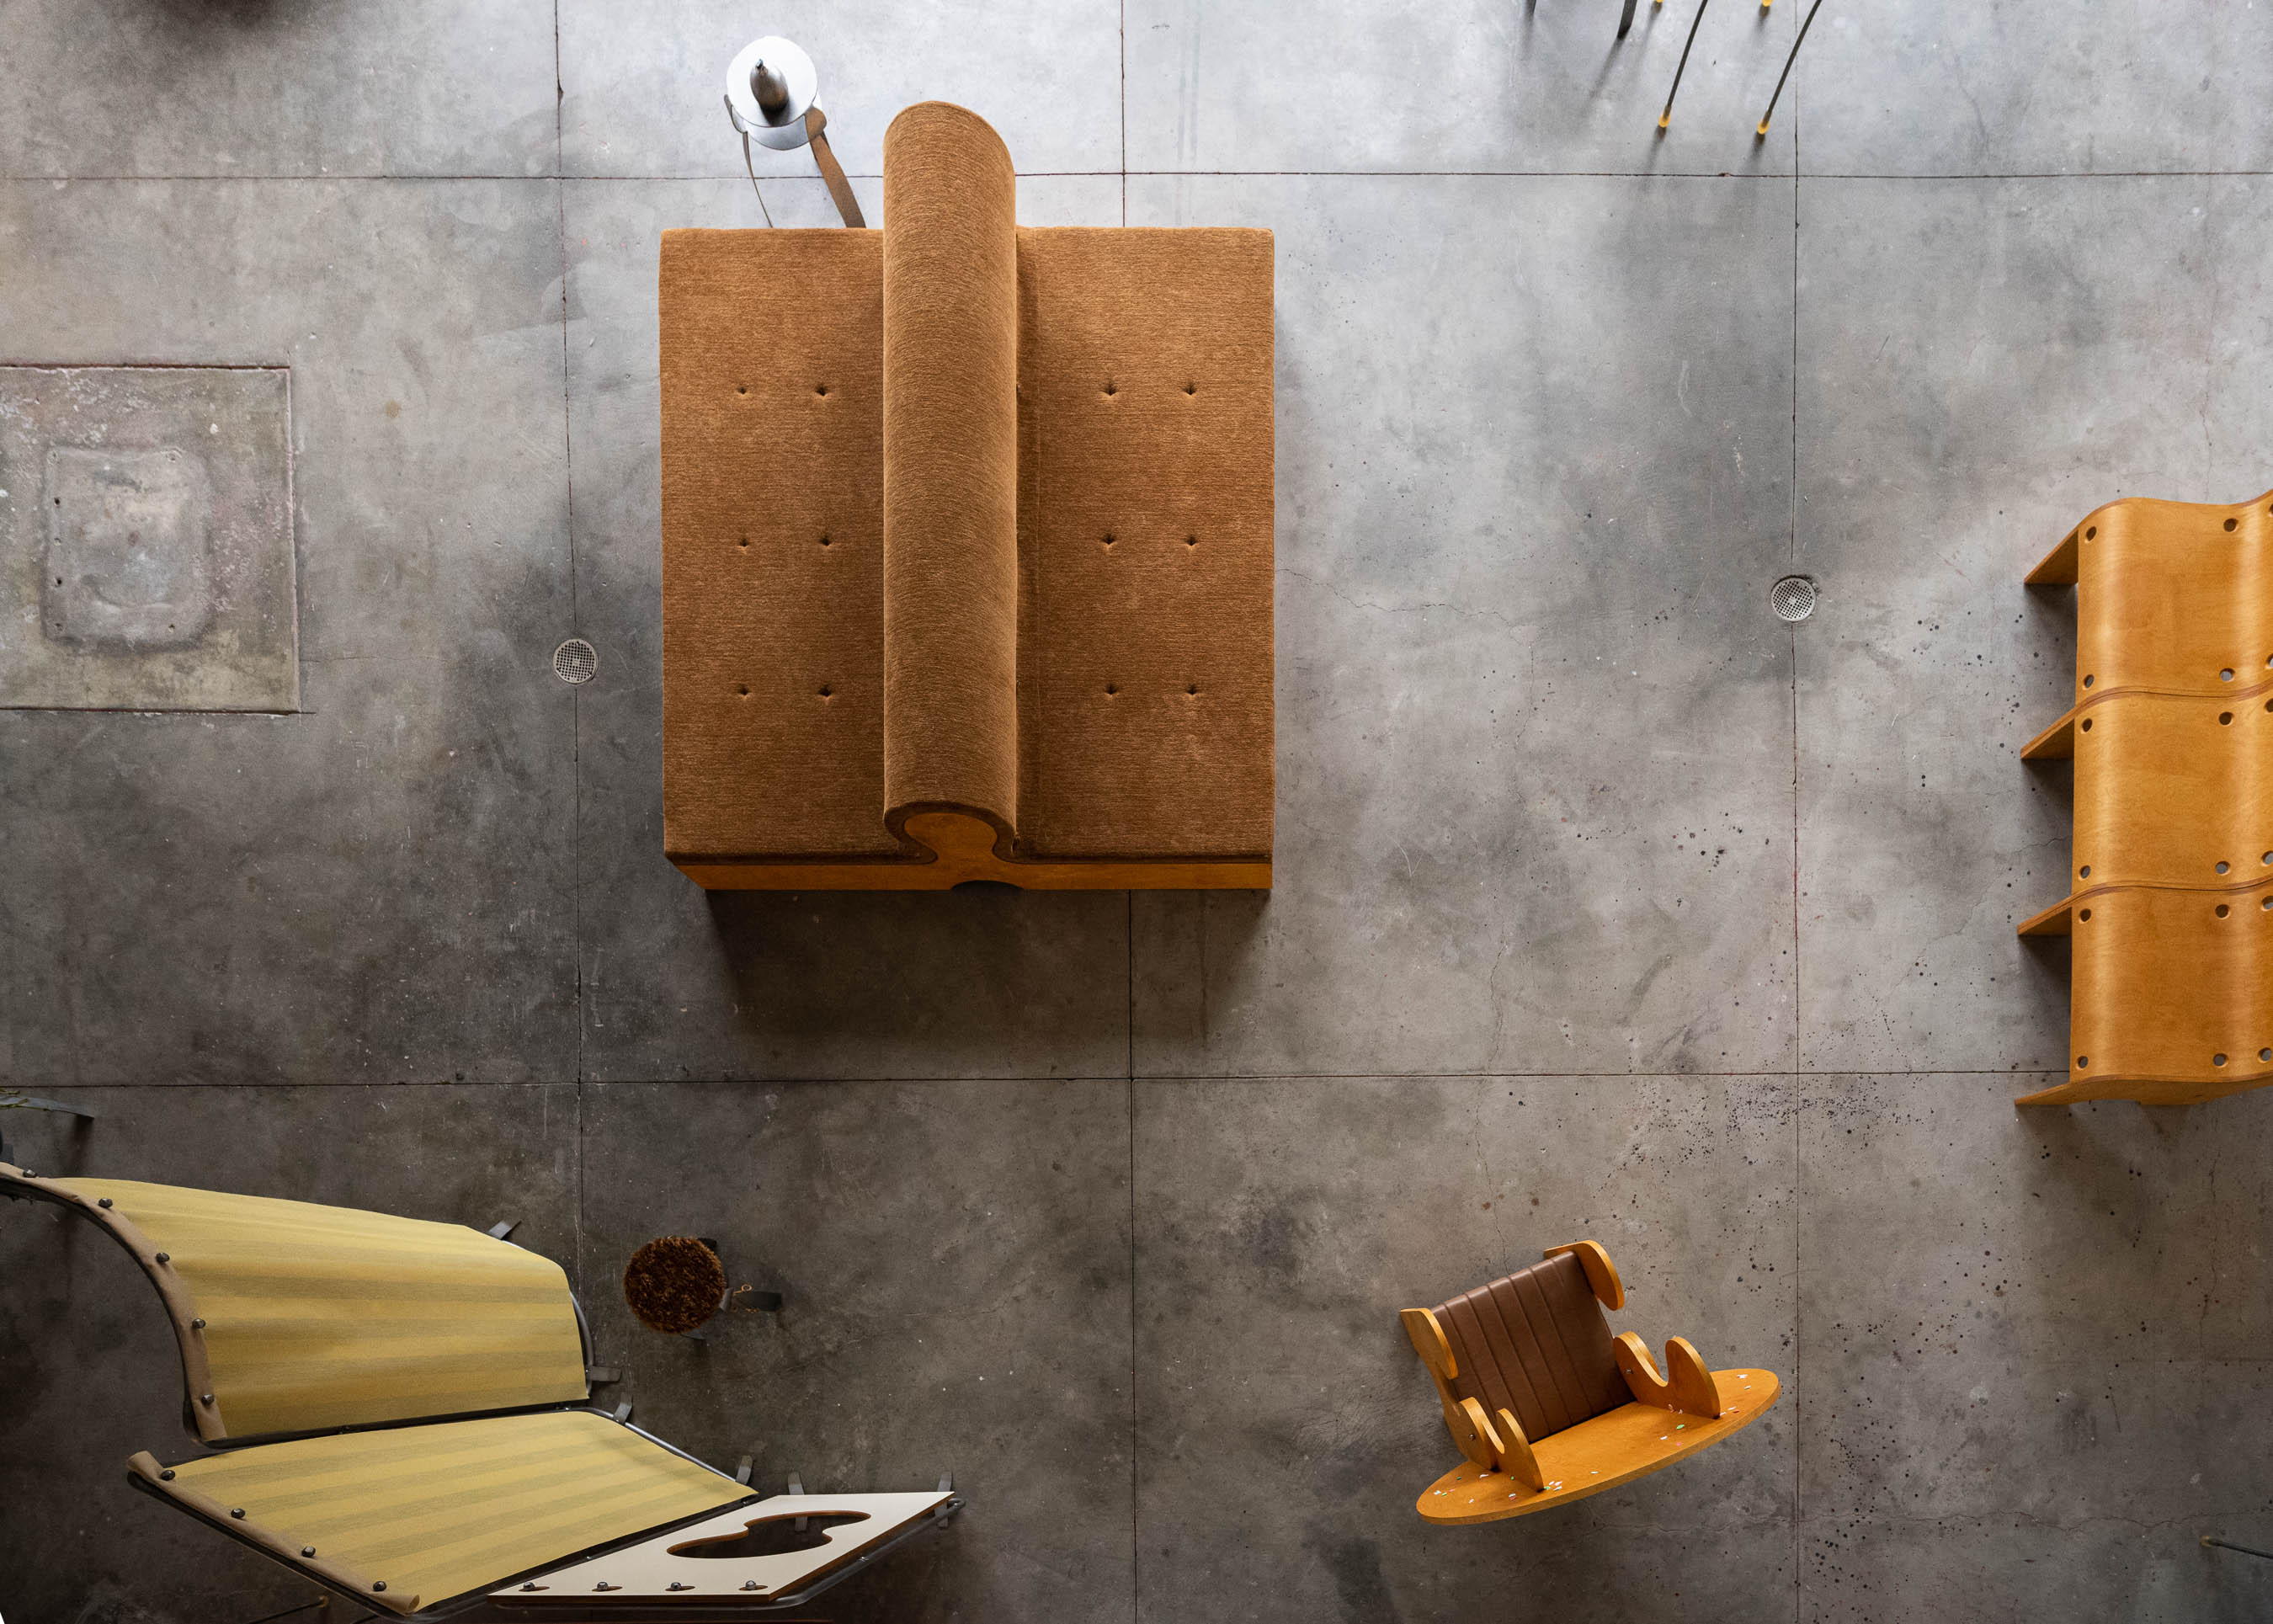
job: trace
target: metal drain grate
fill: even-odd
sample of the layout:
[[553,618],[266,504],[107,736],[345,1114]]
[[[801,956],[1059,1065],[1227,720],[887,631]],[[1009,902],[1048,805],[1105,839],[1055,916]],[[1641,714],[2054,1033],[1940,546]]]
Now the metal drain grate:
[[1770,595],[1771,606],[1778,617],[1786,622],[1796,622],[1808,619],[1816,605],[1817,594],[1814,583],[1805,576],[1791,575],[1778,580],[1772,588]]
[[558,645],[553,657],[553,669],[561,680],[573,684],[581,684],[592,680],[597,671],[597,655],[594,646],[581,638],[571,638]]

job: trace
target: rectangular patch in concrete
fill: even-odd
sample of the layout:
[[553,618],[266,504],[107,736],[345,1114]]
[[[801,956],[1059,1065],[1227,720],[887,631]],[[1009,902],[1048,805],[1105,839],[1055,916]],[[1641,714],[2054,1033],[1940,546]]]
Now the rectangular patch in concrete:
[[0,366],[0,707],[292,712],[298,708],[297,622],[288,371],[271,367]]

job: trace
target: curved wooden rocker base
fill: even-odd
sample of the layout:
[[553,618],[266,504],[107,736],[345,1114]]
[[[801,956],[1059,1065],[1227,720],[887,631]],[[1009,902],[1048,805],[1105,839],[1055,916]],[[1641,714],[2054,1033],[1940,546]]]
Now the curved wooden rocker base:
[[673,855],[671,861],[705,890],[825,891],[829,890],[945,890],[971,881],[998,882],[1026,889],[1072,890],[1212,889],[1269,890],[1272,868],[1269,858],[1023,859],[1001,853],[995,828],[982,818],[955,811],[912,813],[905,821],[906,833],[933,855],[908,859],[825,860],[722,859]]
[[1439,1525],[1480,1523],[1512,1518],[1564,1505],[1672,1465],[1750,1425],[1772,1406],[1780,1395],[1780,1381],[1773,1372],[1757,1369],[1730,1369],[1714,1372],[1714,1381],[1723,1400],[1722,1415],[1715,1420],[1640,1402],[1632,1402],[1533,1442],[1528,1446],[1546,1487],[1535,1491],[1509,1475],[1465,1461],[1432,1484],[1415,1501],[1421,1517]]

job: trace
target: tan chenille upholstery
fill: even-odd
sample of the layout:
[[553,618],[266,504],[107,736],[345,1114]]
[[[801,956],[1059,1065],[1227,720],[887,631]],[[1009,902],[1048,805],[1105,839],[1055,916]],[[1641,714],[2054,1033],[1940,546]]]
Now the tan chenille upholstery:
[[[670,858],[708,887],[922,887],[981,876],[1031,885],[1267,885],[1272,836],[1272,241],[1261,229],[1018,229],[1010,155],[986,123],[960,108],[926,102],[901,114],[885,139],[882,230],[668,231],[660,258],[664,838]],[[945,818],[979,848],[963,862],[925,820]]]

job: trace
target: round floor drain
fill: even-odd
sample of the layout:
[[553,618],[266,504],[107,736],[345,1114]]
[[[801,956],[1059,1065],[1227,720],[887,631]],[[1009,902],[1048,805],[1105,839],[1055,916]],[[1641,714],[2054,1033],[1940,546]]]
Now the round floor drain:
[[561,680],[573,684],[589,682],[596,674],[597,655],[594,646],[581,638],[571,638],[559,644],[553,656],[553,669]]
[[1770,597],[1771,606],[1779,618],[1788,622],[1797,622],[1810,617],[1815,606],[1817,595],[1814,583],[1805,576],[1791,575],[1778,580],[1772,588]]

